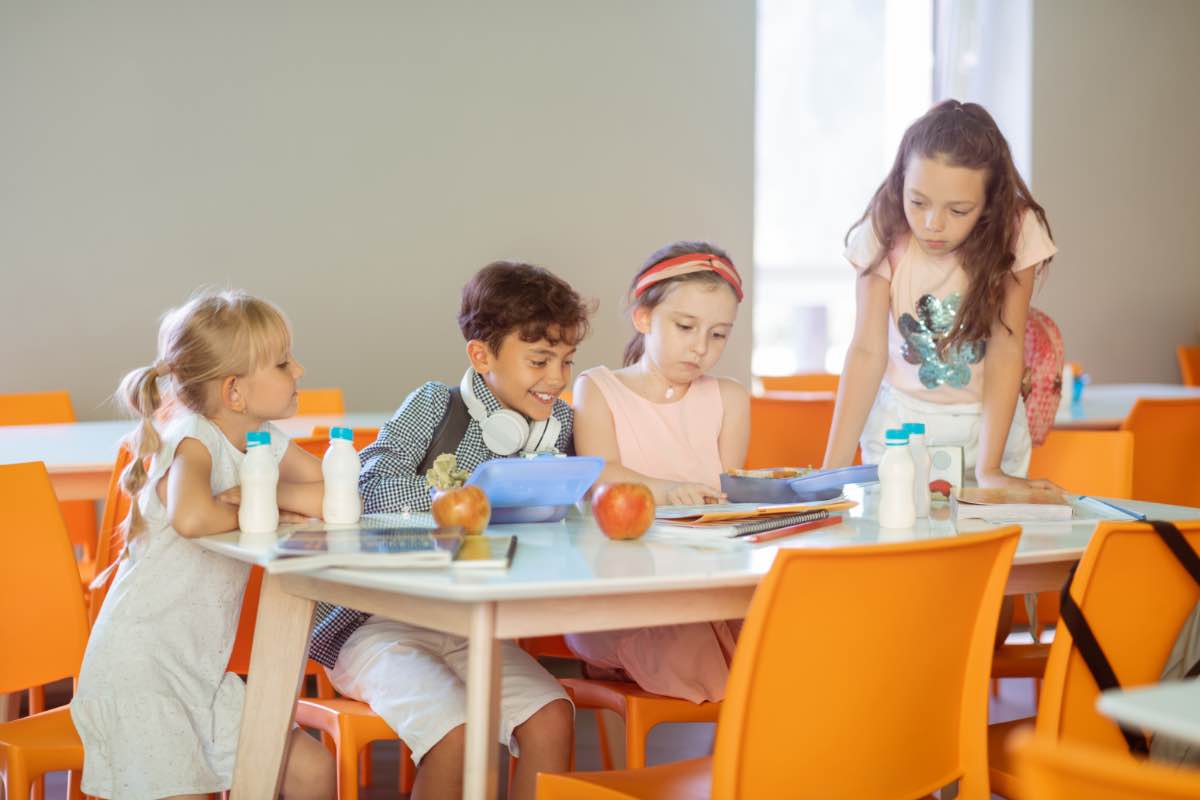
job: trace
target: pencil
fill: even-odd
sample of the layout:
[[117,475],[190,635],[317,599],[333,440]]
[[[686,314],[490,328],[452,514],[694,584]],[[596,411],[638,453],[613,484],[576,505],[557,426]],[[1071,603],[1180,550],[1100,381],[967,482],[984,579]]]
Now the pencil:
[[738,537],[743,541],[754,543],[760,543],[823,527],[841,523],[843,519],[841,516],[831,516],[826,518],[761,533]]

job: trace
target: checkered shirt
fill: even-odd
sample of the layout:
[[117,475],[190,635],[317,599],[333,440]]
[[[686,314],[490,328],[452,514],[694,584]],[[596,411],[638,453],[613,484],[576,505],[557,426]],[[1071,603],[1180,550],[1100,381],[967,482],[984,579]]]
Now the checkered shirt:
[[[413,391],[382,429],[376,441],[360,452],[362,467],[359,483],[364,513],[388,513],[428,511],[432,502],[424,475],[417,472],[449,407],[451,389],[443,383],[431,381]],[[332,668],[346,639],[369,618],[370,614],[348,608],[317,603],[309,654],[317,662]],[[472,471],[482,462],[499,457],[484,445],[480,423],[470,418],[466,431],[455,452],[458,466]],[[556,445],[559,452],[573,453],[573,411],[564,401],[555,401],[552,413],[562,426]],[[472,375],[474,393],[489,413],[502,408],[480,375]]]

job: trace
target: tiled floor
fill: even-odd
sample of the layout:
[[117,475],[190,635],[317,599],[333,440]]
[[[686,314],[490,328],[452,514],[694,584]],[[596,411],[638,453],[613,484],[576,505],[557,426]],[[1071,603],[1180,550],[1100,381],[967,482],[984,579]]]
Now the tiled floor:
[[[714,725],[661,725],[653,731],[648,742],[648,761],[652,764],[707,754],[711,751]],[[372,784],[359,795],[364,800],[395,800],[401,796],[398,792],[398,745],[381,741],[373,746],[374,774]],[[1001,696],[991,701],[990,717],[994,722],[1029,716],[1034,713],[1032,680],[1006,680],[1001,682]],[[576,735],[577,769],[588,770],[600,768],[600,754],[596,730],[591,711],[582,711],[577,714]],[[48,777],[46,800],[55,800],[66,797],[65,773],[56,773]],[[500,760],[503,769],[507,762],[505,755]],[[506,785],[502,777],[501,786]]]

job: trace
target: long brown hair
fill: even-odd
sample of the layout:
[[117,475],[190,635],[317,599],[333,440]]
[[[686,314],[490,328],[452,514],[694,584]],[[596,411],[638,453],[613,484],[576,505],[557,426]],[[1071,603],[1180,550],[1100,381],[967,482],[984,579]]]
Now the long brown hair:
[[1006,283],[1010,279],[1022,214],[1031,209],[1049,236],[1050,228],[1043,208],[1036,202],[1014,164],[1008,144],[990,114],[979,104],[946,100],[934,106],[906,130],[889,173],[871,199],[863,216],[851,227],[851,232],[869,219],[881,248],[873,268],[884,259],[901,237],[909,233],[903,202],[904,175],[912,156],[941,159],[953,166],[987,171],[984,209],[958,253],[970,283],[951,332],[937,343],[941,353],[961,344],[987,339],[996,319],[1012,332],[1001,316]]
[[[724,285],[734,287],[717,273],[708,271],[691,273],[667,279],[651,285],[639,296],[634,296],[635,289],[641,276],[655,266],[666,260],[689,254],[705,254],[719,257],[732,262],[727,253],[719,247],[704,241],[676,241],[657,250],[647,259],[635,275],[630,285],[628,311],[640,308],[651,310],[661,303],[672,288],[682,283],[692,282],[710,285],[714,287]],[[629,366],[639,361],[644,352],[644,334],[636,331],[624,349],[623,366]]]
[[137,495],[145,488],[148,476],[143,460],[157,453],[162,442],[153,422],[167,396],[193,412],[205,415],[213,414],[210,384],[215,379],[246,374],[275,358],[290,345],[290,326],[281,311],[269,302],[235,290],[218,291],[202,290],[185,304],[164,314],[158,334],[158,357],[155,363],[132,370],[122,379],[115,396],[139,421],[139,426],[125,439],[133,457],[121,477],[121,488],[131,496],[130,513],[122,528],[127,543],[142,531]]

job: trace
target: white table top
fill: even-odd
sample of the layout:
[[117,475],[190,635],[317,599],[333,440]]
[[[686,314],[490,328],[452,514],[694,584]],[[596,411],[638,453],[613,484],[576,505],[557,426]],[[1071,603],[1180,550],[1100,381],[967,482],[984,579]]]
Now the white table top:
[[[1071,404],[1060,410],[1055,419],[1055,425],[1061,427],[1111,426],[1115,429],[1128,414],[1138,398],[1200,398],[1200,387],[1188,387],[1171,384],[1109,384],[1084,387],[1080,402]],[[1063,391],[1071,391],[1068,386]]]
[[[0,463],[45,462],[49,471],[79,469],[110,470],[116,454],[119,441],[135,427],[134,420],[114,420],[42,425],[0,426]],[[274,423],[290,437],[309,436],[315,427],[340,425],[355,428],[378,428],[392,415],[388,412],[369,412],[330,416],[297,416]]]
[[[949,519],[919,520],[913,529],[900,531],[880,529],[875,518],[876,489],[849,486],[846,495],[862,502],[844,515],[843,523],[760,545],[720,539],[711,543],[676,539],[652,529],[641,540],[612,541],[603,536],[589,515],[574,509],[562,523],[492,526],[489,533],[517,535],[519,543],[513,566],[508,571],[466,572],[444,569],[361,569],[327,568],[320,571],[321,579],[343,584],[461,602],[663,591],[722,586],[754,586],[768,570],[779,547],[829,547],[938,538],[999,525],[971,519],[956,527]],[[1082,553],[1100,517],[1088,507],[1077,507],[1075,521],[1022,523],[1024,532],[1013,564],[1027,565],[1076,559]],[[277,534],[247,535],[234,532],[200,539],[205,548],[244,561],[265,565]],[[1173,519],[1200,519],[1200,509],[1127,501],[1116,501],[1150,516]],[[400,525],[433,525],[428,513],[386,518]],[[944,505],[934,510],[946,518],[949,511]]]
[[1109,717],[1127,725],[1140,727],[1200,745],[1200,679],[1191,679],[1120,691],[1114,690],[1103,692],[1097,700],[1097,710]]

